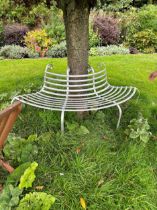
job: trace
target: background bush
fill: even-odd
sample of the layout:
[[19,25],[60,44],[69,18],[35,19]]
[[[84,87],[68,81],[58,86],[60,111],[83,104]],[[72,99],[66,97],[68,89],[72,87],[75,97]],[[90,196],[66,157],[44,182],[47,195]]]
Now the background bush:
[[29,58],[34,58],[38,57],[38,53],[35,53],[31,51],[31,50],[26,47],[22,47],[17,45],[7,45],[3,47],[0,50],[0,56],[4,57],[5,58],[14,59]]
[[4,30],[2,21],[0,21],[0,46],[2,46],[4,42]]
[[146,53],[154,53],[157,49],[157,32],[153,32],[152,30],[148,29],[147,30],[138,32],[133,35],[133,39],[130,39],[129,42],[131,45],[131,46],[135,47],[140,51]]
[[94,20],[94,31],[98,33],[101,39],[102,45],[118,44],[120,40],[120,30],[118,24],[118,20],[109,16],[96,16]]
[[89,52],[90,55],[93,56],[102,56],[106,55],[119,54],[127,54],[131,53],[128,51],[130,50],[122,46],[112,45],[109,46],[103,47],[99,47],[91,48]]
[[55,45],[50,49],[47,51],[46,56],[54,58],[57,57],[66,57],[67,56],[67,52],[66,43],[65,41],[63,42],[62,42],[59,44]]
[[55,44],[59,44],[61,42],[65,40],[65,30],[64,23],[62,15],[62,12],[58,12],[58,10],[54,8],[53,9],[52,7],[51,12],[49,19],[49,23],[47,24],[43,24],[43,26],[46,31],[48,35],[55,43]]
[[147,53],[151,53],[156,51],[156,39],[157,33],[156,35],[157,29],[157,6],[151,5],[147,5],[138,10],[134,8],[125,13],[121,14],[120,18],[121,20],[122,35],[121,37],[123,41],[127,43],[128,46],[135,47],[141,52]]
[[28,48],[35,52],[39,53],[40,56],[43,57],[45,56],[45,54],[50,46],[52,45],[52,41],[48,36],[48,35],[45,30],[40,29],[36,29],[38,30],[31,31],[26,34],[25,39],[25,43]]
[[24,46],[24,37],[29,30],[27,26],[15,23],[16,24],[6,25],[4,28],[4,43],[7,45],[13,45],[11,44],[17,45]]
[[90,23],[89,30],[89,48],[93,47],[100,46],[101,42],[101,40],[98,34],[98,32],[95,32],[93,29],[93,27]]

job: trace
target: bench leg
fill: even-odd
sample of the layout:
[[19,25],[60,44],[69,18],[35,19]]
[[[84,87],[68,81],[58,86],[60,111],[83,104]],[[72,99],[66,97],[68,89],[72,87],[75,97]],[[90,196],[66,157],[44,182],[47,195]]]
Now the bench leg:
[[61,132],[64,133],[64,110],[62,110],[61,115]]
[[117,104],[117,105],[119,112],[119,116],[117,124],[117,130],[119,127],[122,114],[122,110],[120,106],[120,105]]

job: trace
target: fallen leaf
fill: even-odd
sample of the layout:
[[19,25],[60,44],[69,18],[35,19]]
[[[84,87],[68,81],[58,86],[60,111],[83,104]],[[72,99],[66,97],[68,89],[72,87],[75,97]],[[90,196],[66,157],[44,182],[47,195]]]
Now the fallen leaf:
[[80,199],[80,203],[83,209],[86,209],[86,202],[82,196]]
[[35,189],[40,190],[41,190],[45,187],[43,186],[36,186]]
[[103,138],[104,140],[108,140],[108,137],[104,135]]
[[77,148],[76,149],[76,153],[79,154],[81,150],[81,148],[79,147]]

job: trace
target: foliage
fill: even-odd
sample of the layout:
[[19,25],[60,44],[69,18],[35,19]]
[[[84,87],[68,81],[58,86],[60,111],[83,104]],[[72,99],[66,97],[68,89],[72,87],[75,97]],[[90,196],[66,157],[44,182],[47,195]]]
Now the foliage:
[[92,48],[90,49],[89,54],[92,56],[102,56],[106,55],[119,54],[129,54],[129,49],[126,48],[122,46],[112,45],[111,45],[104,47],[100,47]]
[[89,48],[93,47],[100,46],[101,41],[99,37],[98,33],[97,33],[93,30],[93,26],[91,24],[89,27]]
[[21,20],[22,15],[26,14],[25,13],[25,8],[22,4],[16,5],[15,6],[15,2],[11,0],[1,0],[0,3],[0,19],[6,22],[16,22],[14,21],[20,22]]
[[145,6],[140,9],[138,13],[137,21],[139,24],[139,28],[136,29],[141,31],[149,29],[155,31],[153,32],[157,32],[157,27],[156,29],[157,21],[157,6],[153,5],[150,4],[150,5]]
[[48,49],[52,44],[52,41],[48,36],[45,30],[38,29],[40,30],[36,30],[28,32],[25,37],[25,43],[27,47],[35,52],[38,52],[41,57],[44,57],[45,54]]
[[109,16],[99,16],[95,17],[93,25],[95,33],[96,32],[97,32],[101,39],[101,41],[102,45],[117,44],[119,44],[118,43],[120,39],[120,30],[119,28],[117,19],[113,18]]
[[133,39],[129,40],[130,45],[134,47],[135,47],[142,52],[149,53],[154,53],[157,49],[157,33],[154,33],[152,30],[148,29],[148,30],[137,32],[137,33],[133,35]]
[[127,128],[126,133],[129,137],[129,138],[142,141],[143,143],[147,143],[149,141],[151,134],[149,130],[150,130],[150,127],[146,118],[145,120],[142,115],[139,115],[138,119],[133,119],[130,121],[130,125],[128,125],[128,130]]
[[25,163],[24,163],[18,166],[7,178],[6,185],[13,184],[11,185],[17,186],[18,182],[19,184],[20,178],[24,173],[27,168],[31,165],[31,162],[27,162]]
[[24,46],[24,37],[29,30],[27,26],[15,23],[14,24],[6,25],[4,28],[4,43],[7,45],[17,45]]
[[65,41],[63,42],[62,42],[59,44],[55,45],[48,50],[46,54],[46,56],[54,58],[61,57],[66,57],[67,56],[67,52],[66,43]]
[[38,163],[36,162],[32,162],[34,163],[30,163],[32,164],[25,170],[23,175],[21,176],[19,185],[19,189],[27,188],[32,187],[32,183],[34,182],[36,175],[35,177],[35,173],[34,173],[38,165]]
[[33,155],[37,154],[38,153],[38,149],[36,144],[35,143],[36,139],[37,139],[36,135],[30,135],[28,139],[24,139],[19,137],[13,136],[15,135],[10,135],[6,144],[3,150],[5,157],[5,158],[9,160],[10,159],[15,164],[19,163],[19,164],[23,163],[27,161],[31,161],[33,159]]
[[5,58],[14,59],[29,58],[34,58],[38,57],[38,54],[33,52],[29,49],[27,47],[23,47],[16,45],[6,45],[0,49],[0,56],[4,57]]
[[49,18],[49,22],[47,24],[43,24],[43,26],[47,33],[50,38],[53,39],[53,40],[55,44],[59,44],[64,41],[65,41],[65,30],[62,14],[59,10],[54,7],[52,7],[50,11],[51,14]]
[[0,46],[2,46],[4,42],[4,29],[2,21],[0,21]]
[[101,9],[102,9],[106,11],[106,10],[111,11],[118,11],[126,9],[129,9],[131,5],[132,1],[133,0],[113,0],[115,1],[111,0],[104,0],[106,1],[102,0],[98,0],[98,8]]
[[40,27],[45,23],[49,22],[50,12],[49,10],[43,2],[42,2],[37,5],[35,5],[31,4],[31,8],[26,9],[27,13],[27,15],[22,17],[22,22],[23,22],[28,25],[32,27],[37,26],[35,27]]
[[55,198],[53,196],[43,192],[35,192],[27,194],[26,194],[24,198],[21,200],[19,205],[16,210],[49,210],[54,203],[55,202]]
[[3,210],[11,210],[17,206],[19,202],[19,197],[22,193],[22,189],[21,191],[18,187],[14,188],[13,185],[9,185],[5,186],[5,187],[0,195],[0,209]]
[[[120,15],[122,32],[122,40],[126,41],[130,46],[134,45],[133,46],[144,52],[150,53],[155,51],[156,46],[156,38],[155,38],[157,30],[155,26],[156,26],[157,22],[157,6],[150,5],[142,7],[140,10],[135,9],[131,9],[131,10],[125,13]],[[136,39],[138,39],[137,48],[135,45]]]
[[133,35],[137,32],[137,28],[139,28],[139,24],[140,25],[138,21],[137,22],[138,12],[136,8],[130,8],[130,10],[127,10],[129,11],[123,13],[119,13],[117,14],[118,16],[119,21],[120,25],[121,33],[121,42],[127,41],[127,40],[132,38]]
[[31,3],[28,7],[28,1],[24,1],[20,0],[21,1],[7,0],[1,0],[0,3],[0,18],[3,22],[8,23],[18,23],[25,24],[31,27],[37,26],[41,26],[44,21],[45,23],[49,20],[49,16],[50,16],[49,10],[46,5],[42,2],[41,1],[35,2],[31,1]]

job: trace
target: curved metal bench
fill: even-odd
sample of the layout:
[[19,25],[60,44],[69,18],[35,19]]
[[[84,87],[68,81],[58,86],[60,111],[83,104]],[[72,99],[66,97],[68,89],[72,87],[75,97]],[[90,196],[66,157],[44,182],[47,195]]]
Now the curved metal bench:
[[133,97],[137,89],[135,87],[119,86],[112,86],[108,83],[107,79],[106,68],[95,73],[94,70],[91,66],[88,70],[88,74],[80,75],[70,75],[70,68],[67,69],[67,74],[58,74],[51,71],[53,65],[47,64],[44,77],[44,82],[43,86],[40,91],[35,93],[16,96],[13,100],[18,100],[26,104],[36,107],[51,110],[61,111],[61,131],[64,132],[64,112],[67,111],[74,112],[83,111],[98,110],[107,108],[117,106],[119,111],[119,116],[117,125],[117,129],[119,127],[122,111],[120,105]]

